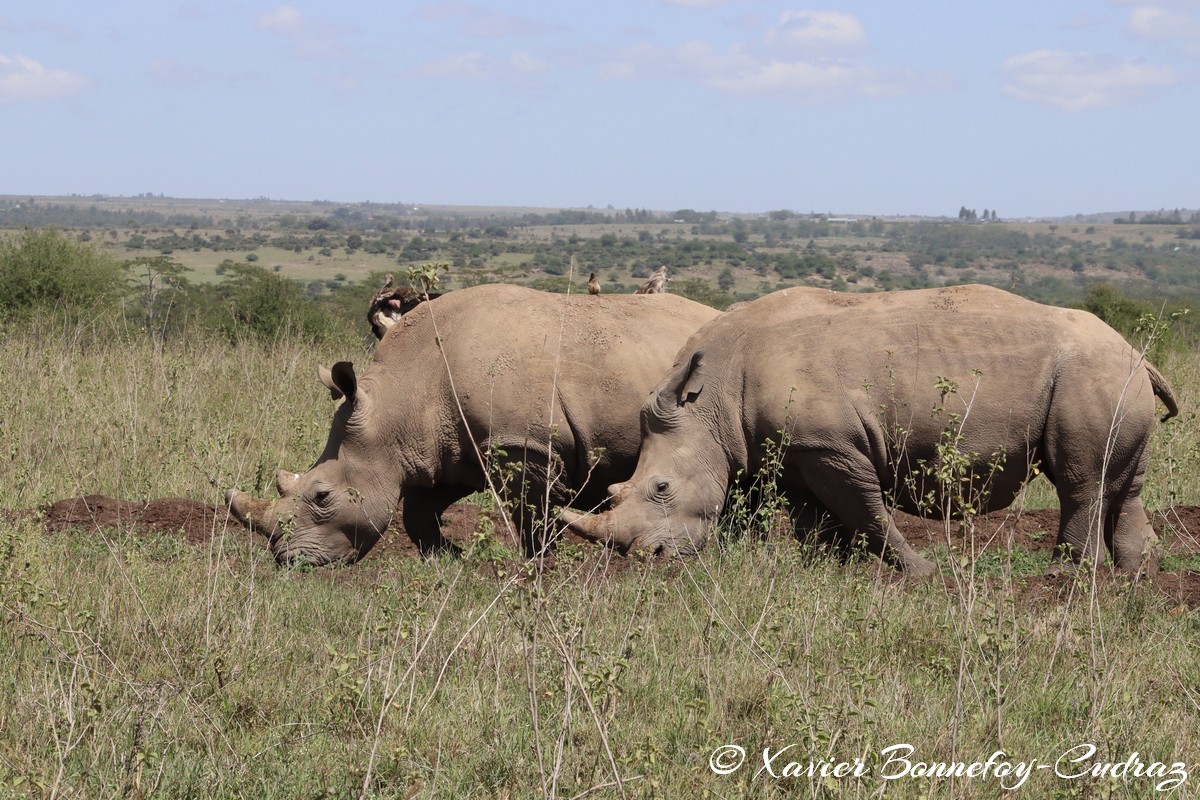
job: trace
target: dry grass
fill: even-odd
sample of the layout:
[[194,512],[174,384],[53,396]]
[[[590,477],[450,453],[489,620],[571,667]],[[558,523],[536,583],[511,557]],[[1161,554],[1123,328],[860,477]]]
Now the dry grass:
[[[909,742],[920,759],[982,761],[1001,748],[1013,759],[1050,763],[1074,745],[1096,744],[1098,761],[1189,761],[1189,780],[1176,796],[1197,795],[1195,732],[1200,721],[1200,616],[1170,606],[1144,587],[1065,582],[1063,601],[1032,602],[1019,577],[986,578],[951,568],[946,585],[904,583],[870,563],[845,566],[814,557],[790,541],[734,542],[687,561],[646,563],[566,547],[552,569],[539,573],[486,547],[459,559],[374,558],[350,569],[284,572],[244,532],[219,530],[205,548],[123,530],[46,537],[32,520],[0,520],[0,796],[89,797],[806,797],[996,797],[995,779],[882,779],[881,749]],[[16,379],[0,400],[0,507],[21,508],[92,491],[133,499],[176,495],[216,502],[228,484],[254,489],[278,467],[303,468],[323,445],[331,406],[314,378],[314,363],[362,354],[316,353],[294,342],[234,347],[211,341],[174,342],[160,355],[124,330],[78,330],[9,334],[0,339],[0,358]],[[1151,506],[1199,500],[1195,406],[1185,401],[1185,419],[1157,436],[1148,495]],[[1028,797],[1142,797],[1154,794],[1146,778],[1065,780],[1041,769],[1020,790]],[[763,749],[797,745],[777,762],[862,758],[870,774],[856,779],[758,776]],[[729,776],[710,771],[709,755],[723,743],[746,748],[748,764]],[[1196,362],[1184,358],[1163,366],[1184,398],[1200,386]]]

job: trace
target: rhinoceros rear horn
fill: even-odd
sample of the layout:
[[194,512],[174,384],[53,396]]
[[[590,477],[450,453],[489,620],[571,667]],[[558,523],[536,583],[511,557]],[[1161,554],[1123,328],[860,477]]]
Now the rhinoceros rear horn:
[[336,362],[331,370],[318,365],[318,376],[320,380],[330,391],[332,399],[336,400],[344,396],[351,401],[355,398],[357,379],[351,362]]

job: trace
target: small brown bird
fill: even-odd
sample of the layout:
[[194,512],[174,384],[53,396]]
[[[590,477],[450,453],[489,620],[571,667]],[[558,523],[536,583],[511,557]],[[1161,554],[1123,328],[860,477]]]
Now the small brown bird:
[[636,290],[635,294],[646,294],[665,293],[666,289],[667,275],[667,265],[662,265],[643,285]]
[[587,289],[589,294],[593,295],[597,295],[601,293],[601,286],[594,272],[592,272],[587,283]]

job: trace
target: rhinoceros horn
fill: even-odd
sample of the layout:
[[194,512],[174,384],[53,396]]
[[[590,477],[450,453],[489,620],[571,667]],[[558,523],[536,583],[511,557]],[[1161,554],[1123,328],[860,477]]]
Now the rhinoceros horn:
[[235,489],[230,489],[225,496],[226,503],[235,518],[252,531],[268,537],[269,533],[262,521],[264,515],[270,505],[270,501],[265,499],[255,499],[244,493]]
[[630,543],[629,538],[620,534],[612,523],[607,514],[582,514],[569,509],[563,509],[559,515],[559,520],[567,525],[570,530],[591,541],[627,549]]

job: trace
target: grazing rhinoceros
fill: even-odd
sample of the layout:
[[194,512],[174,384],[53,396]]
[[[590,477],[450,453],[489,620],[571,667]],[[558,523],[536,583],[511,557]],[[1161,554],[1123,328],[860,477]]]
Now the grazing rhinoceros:
[[[423,553],[449,546],[440,531],[440,514],[454,502],[486,486],[485,461],[490,463],[497,482],[507,477],[514,494],[523,499],[516,515],[528,535],[533,531],[527,506],[574,501],[587,508],[603,500],[607,484],[632,474],[639,446],[638,409],[689,335],[720,312],[678,296],[570,296],[544,293],[513,286],[491,285],[450,292],[431,303],[421,303],[397,320],[377,347],[373,363],[359,376],[348,362],[335,364],[326,384],[345,399],[337,408],[325,451],[307,473],[277,473],[278,501],[255,500],[233,489],[225,497],[236,517],[267,535],[277,560],[318,564],[355,560],[368,552],[388,526],[402,497],[404,527]],[[531,536],[525,544],[532,551],[537,543]],[[515,473],[504,465],[523,464]]]
[[1140,499],[1157,395],[1172,415],[1178,411],[1169,386],[1159,373],[1116,332],[1088,312],[1043,306],[987,286],[964,286],[944,289],[853,295],[802,289],[778,291],[712,321],[691,337],[642,410],[643,447],[633,478],[610,488],[612,509],[590,517],[566,510],[559,517],[579,534],[624,548],[687,554],[702,546],[735,476],[759,471],[772,451],[764,443],[783,444],[779,483],[800,528],[814,508],[832,515],[836,542],[861,533],[869,550],[907,572],[924,576],[936,568],[909,545],[892,522],[891,508],[938,517],[955,515],[967,507],[979,513],[1008,506],[1037,465],[1055,485],[1061,506],[1059,560],[1096,559],[1101,534],[1122,571],[1155,570],[1162,557]]

